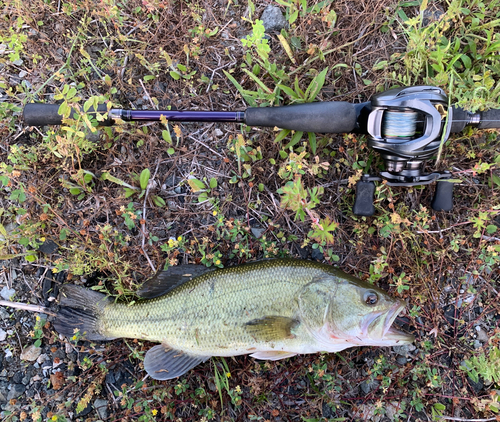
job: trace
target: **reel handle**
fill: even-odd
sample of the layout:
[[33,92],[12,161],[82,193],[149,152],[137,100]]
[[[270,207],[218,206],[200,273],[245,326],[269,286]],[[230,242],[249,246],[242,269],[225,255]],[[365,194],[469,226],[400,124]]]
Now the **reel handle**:
[[435,194],[432,200],[431,205],[432,209],[436,211],[451,211],[453,207],[453,191],[454,183],[445,181],[438,181],[437,184]]
[[353,214],[361,216],[372,216],[375,212],[373,203],[375,190],[375,185],[373,181],[366,180],[362,180],[358,181],[356,185],[356,190],[355,201],[353,209]]

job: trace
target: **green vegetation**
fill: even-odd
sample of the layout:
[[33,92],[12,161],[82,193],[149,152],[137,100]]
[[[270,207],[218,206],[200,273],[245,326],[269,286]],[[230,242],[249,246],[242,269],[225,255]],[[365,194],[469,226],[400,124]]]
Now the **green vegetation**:
[[[102,114],[90,119],[85,111],[102,104],[155,109],[241,110],[248,106],[261,107],[317,101],[363,102],[378,92],[397,86],[423,84],[441,86],[452,102],[473,111],[500,107],[500,0],[369,2],[363,10],[355,10],[352,2],[277,0],[287,24],[279,33],[266,34],[261,17],[265,5],[251,1],[230,0],[216,7],[202,0],[157,1],[67,0],[63,2],[3,0],[0,33],[0,259],[5,267],[17,265],[27,272],[44,266],[73,280],[98,274],[95,288],[129,300],[139,283],[158,269],[186,262],[216,267],[281,256],[319,257],[349,273],[383,287],[409,303],[409,313],[401,323],[417,335],[414,347],[392,350],[354,347],[338,354],[301,356],[277,362],[255,361],[250,358],[213,359],[175,382],[142,381],[142,356],[149,345],[115,342],[98,347],[78,341],[82,356],[73,375],[64,374],[64,393],[71,396],[55,400],[42,395],[22,408],[13,406],[7,420],[66,420],[100,396],[112,402],[116,420],[306,420],[368,420],[383,416],[392,420],[440,420],[445,417],[493,419],[499,411],[498,290],[500,259],[500,150],[498,132],[470,129],[449,139],[443,147],[438,170],[449,170],[458,181],[453,212],[436,213],[429,206],[433,187],[396,188],[379,183],[375,193],[376,214],[370,218],[352,215],[355,182],[364,174],[381,171],[383,161],[367,147],[365,134],[325,135],[225,124],[123,124],[101,128]],[[33,129],[22,126],[22,106],[31,101],[60,102],[63,126]],[[112,364],[133,366],[133,378],[109,391],[101,386]],[[64,347],[41,319],[25,335],[39,346]],[[47,242],[55,243],[55,251],[43,252]]]

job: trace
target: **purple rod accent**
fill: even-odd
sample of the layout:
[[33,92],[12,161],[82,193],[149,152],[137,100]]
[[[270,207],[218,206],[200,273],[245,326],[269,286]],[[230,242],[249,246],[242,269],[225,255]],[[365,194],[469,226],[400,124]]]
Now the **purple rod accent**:
[[221,111],[170,111],[166,110],[162,111],[138,110],[121,110],[121,118],[125,121],[160,121],[161,116],[163,116],[170,121],[193,122],[245,122],[245,112]]

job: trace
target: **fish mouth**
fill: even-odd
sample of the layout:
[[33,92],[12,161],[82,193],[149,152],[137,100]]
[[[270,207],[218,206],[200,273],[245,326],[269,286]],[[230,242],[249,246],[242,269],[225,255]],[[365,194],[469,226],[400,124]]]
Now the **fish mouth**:
[[[400,330],[393,325],[396,318],[406,307],[405,303],[398,301],[386,312],[374,312],[367,318],[363,322],[361,326],[362,336],[366,338],[371,338],[382,345],[395,345],[411,343],[414,341],[414,336],[406,333]],[[382,318],[384,319],[382,324]]]
[[382,339],[387,340],[401,344],[412,343],[415,339],[413,335],[405,333],[394,326],[395,320],[400,313],[405,309],[406,305],[404,302],[398,302],[389,310],[385,319],[383,328]]

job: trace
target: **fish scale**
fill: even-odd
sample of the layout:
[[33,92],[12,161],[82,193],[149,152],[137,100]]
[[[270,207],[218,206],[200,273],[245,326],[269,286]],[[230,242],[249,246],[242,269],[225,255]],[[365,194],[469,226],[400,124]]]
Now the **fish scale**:
[[[292,318],[298,311],[297,297],[298,291],[318,273],[317,269],[311,273],[311,267],[291,265],[284,270],[282,265],[277,265],[276,261],[263,261],[263,267],[256,271],[250,268],[242,272],[240,267],[229,268],[214,277],[212,272],[193,279],[174,291],[160,298],[148,300],[131,307],[121,304],[110,304],[106,309],[102,321],[104,334],[110,337],[129,337],[165,343],[171,347],[199,354],[210,353],[223,353],[229,350],[230,355],[247,351],[249,343],[255,343],[255,339],[245,330],[245,323],[251,320],[262,318],[268,315],[279,315]],[[249,282],[248,275],[251,271],[254,281]],[[290,339],[288,343],[293,343],[294,339]],[[221,344],[226,344],[221,351]]]

